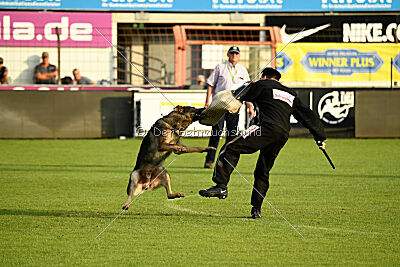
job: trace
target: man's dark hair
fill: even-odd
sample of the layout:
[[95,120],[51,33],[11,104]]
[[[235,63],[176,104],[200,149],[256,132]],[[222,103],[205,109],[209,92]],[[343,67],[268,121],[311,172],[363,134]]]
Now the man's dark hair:
[[266,68],[262,71],[262,76],[268,78],[275,78],[276,80],[280,80],[281,76],[280,72],[273,68],[268,67]]

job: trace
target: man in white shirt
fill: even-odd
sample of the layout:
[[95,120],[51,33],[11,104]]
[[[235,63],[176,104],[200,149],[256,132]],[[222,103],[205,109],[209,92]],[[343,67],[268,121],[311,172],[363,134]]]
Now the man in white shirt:
[[[246,82],[250,80],[249,75],[245,67],[238,63],[240,56],[240,49],[236,46],[231,46],[227,52],[228,60],[217,65],[207,80],[208,87],[206,96],[205,107],[207,108],[211,102],[211,99],[219,92],[225,90],[231,90],[239,87]],[[227,130],[226,135],[226,143],[231,142],[237,134],[237,130],[239,115],[237,114],[226,113],[216,125],[212,127],[212,134],[209,140],[209,146],[217,148],[218,146],[220,137],[224,128],[224,123],[225,121]],[[213,163],[215,159],[216,150],[208,151],[205,162],[204,168],[213,168]],[[251,119],[254,115],[254,110],[251,103],[246,103],[249,108]]]

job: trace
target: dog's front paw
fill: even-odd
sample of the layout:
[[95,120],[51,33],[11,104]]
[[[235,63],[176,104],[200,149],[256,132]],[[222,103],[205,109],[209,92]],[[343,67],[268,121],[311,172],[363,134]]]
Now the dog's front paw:
[[122,210],[128,210],[129,208],[129,206],[125,205],[122,207]]
[[184,193],[180,192],[176,193],[168,195],[168,199],[171,199],[184,197]]
[[187,152],[187,148],[185,147],[179,147],[173,152],[176,154],[182,154]]

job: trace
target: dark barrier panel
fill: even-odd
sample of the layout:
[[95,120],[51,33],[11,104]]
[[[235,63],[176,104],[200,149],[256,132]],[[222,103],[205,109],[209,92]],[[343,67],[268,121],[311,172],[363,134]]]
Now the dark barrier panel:
[[109,138],[115,137],[122,136],[132,137],[134,128],[133,123],[133,114],[132,97],[108,97],[101,100],[101,107],[102,129],[102,137]]
[[356,137],[366,138],[393,137],[400,138],[400,91],[358,91],[356,94],[357,99],[355,123],[356,125]]
[[[138,125],[137,115],[140,111],[140,103],[136,103],[135,113],[133,111],[132,92],[116,92],[94,91],[77,92],[37,91],[0,91],[0,138],[99,138],[104,137],[109,138],[121,136],[132,137],[134,127]],[[329,137],[400,137],[400,91],[390,91],[380,90],[374,91],[362,90],[355,93],[355,89],[295,89],[304,103],[312,108],[323,122]],[[291,136],[310,136],[307,131],[298,123],[292,121]],[[356,112],[354,105],[357,98]]]
[[[304,104],[310,107],[316,113],[323,123],[327,133],[328,137],[354,137],[355,121],[355,113],[354,109],[355,97],[355,89],[339,88],[329,89],[296,89],[297,94]],[[292,119],[292,127],[291,136],[311,136],[306,129],[303,128],[300,123],[298,123]]]
[[79,92],[66,92],[48,91],[44,92],[36,91],[0,91],[0,138],[91,138],[127,136],[132,136],[132,92],[107,92],[101,91]]

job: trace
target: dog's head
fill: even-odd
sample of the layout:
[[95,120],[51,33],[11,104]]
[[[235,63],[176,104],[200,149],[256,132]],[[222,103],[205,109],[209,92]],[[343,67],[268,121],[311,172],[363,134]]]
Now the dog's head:
[[201,108],[197,109],[193,107],[189,106],[181,106],[179,105],[174,107],[173,111],[170,115],[174,116],[174,121],[176,124],[176,128],[181,129],[179,130],[184,130],[192,123],[202,118],[201,114],[204,109],[205,108]]

